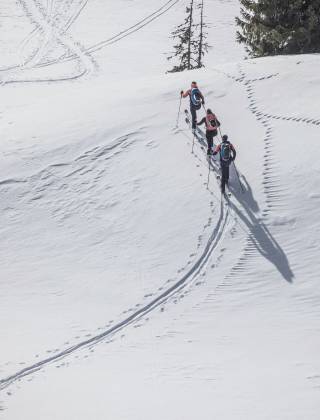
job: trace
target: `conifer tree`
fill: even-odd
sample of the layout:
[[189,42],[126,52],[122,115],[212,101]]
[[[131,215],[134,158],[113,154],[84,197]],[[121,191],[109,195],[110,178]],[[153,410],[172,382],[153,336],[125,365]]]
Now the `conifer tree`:
[[241,43],[246,44],[247,50],[251,56],[264,56],[282,54],[315,53],[320,51],[320,0],[240,0],[241,6],[241,17],[235,19],[240,28],[237,34],[237,40]]
[[203,67],[203,63],[202,59],[205,53],[208,52],[209,45],[206,41],[207,35],[208,35],[206,31],[205,30],[208,26],[204,21],[204,0],[201,0],[201,2],[198,6],[200,10],[200,22],[199,26],[200,30],[198,44],[198,53],[197,68],[199,68]]
[[[204,1],[202,0],[196,7],[195,0],[190,0],[190,4],[186,8],[186,17],[183,24],[179,25],[176,30],[172,32],[172,38],[178,40],[177,44],[174,47],[174,53],[168,57],[168,60],[175,58],[179,59],[179,64],[174,66],[169,72],[176,72],[203,67],[203,63],[202,59],[204,55],[208,50],[209,44],[206,42],[207,34],[204,30],[208,27],[204,21]],[[195,22],[196,17],[195,12],[198,8],[200,11],[200,23]]]
[[186,7],[186,17],[183,24],[178,25],[177,29],[172,33],[172,39],[178,39],[178,43],[174,47],[175,53],[174,51],[173,55],[168,57],[168,61],[175,57],[179,57],[180,63],[174,66],[169,72],[177,72],[186,70],[190,70],[194,68],[194,64],[192,55],[194,48],[194,43],[193,39],[194,35],[194,24],[193,20],[194,6],[194,0],[190,0],[190,5]]

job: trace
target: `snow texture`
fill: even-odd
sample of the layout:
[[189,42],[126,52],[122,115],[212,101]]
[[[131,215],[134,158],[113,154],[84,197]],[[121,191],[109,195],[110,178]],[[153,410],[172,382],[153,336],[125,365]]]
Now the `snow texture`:
[[[173,46],[169,34],[183,19],[187,0],[17,0],[1,0],[0,124],[1,128],[0,163],[0,416],[7,420],[74,420],[89,419],[146,420],[215,420],[318,420],[320,411],[320,273],[319,164],[320,96],[319,55],[307,55],[245,60],[244,50],[235,41],[235,16],[240,12],[237,0],[212,0],[205,3],[211,47],[203,70],[166,75],[170,65],[165,58]],[[185,98],[176,127],[180,90],[188,88],[192,80],[197,80],[207,102],[222,123],[221,131],[228,134],[238,153],[235,167],[231,167],[230,200],[221,199],[214,160],[209,173],[203,131],[197,131],[195,139],[184,120],[189,101]]]

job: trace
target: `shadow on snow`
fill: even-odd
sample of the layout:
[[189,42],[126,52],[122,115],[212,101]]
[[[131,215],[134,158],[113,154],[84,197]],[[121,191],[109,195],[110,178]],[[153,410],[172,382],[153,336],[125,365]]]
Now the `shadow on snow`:
[[284,251],[276,240],[272,235],[268,228],[255,214],[260,210],[257,202],[254,198],[252,190],[245,177],[242,174],[241,179],[244,190],[244,193],[240,192],[234,187],[230,185],[230,190],[241,206],[240,210],[235,204],[230,201],[230,207],[248,228],[250,233],[250,238],[252,242],[261,255],[272,263],[287,282],[291,283],[293,282],[294,274],[291,268],[287,257]]

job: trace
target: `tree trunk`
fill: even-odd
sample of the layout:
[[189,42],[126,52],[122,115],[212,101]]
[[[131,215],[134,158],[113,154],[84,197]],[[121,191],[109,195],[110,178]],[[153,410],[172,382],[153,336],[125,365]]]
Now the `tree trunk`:
[[188,70],[192,69],[191,68],[191,44],[193,19],[193,6],[194,0],[191,0],[190,6],[189,31],[188,49],[188,61],[187,59],[188,65]]
[[199,47],[198,62],[198,68],[201,68],[202,66],[202,57],[203,39],[203,16],[204,0],[202,0],[201,5],[201,12],[200,29]]

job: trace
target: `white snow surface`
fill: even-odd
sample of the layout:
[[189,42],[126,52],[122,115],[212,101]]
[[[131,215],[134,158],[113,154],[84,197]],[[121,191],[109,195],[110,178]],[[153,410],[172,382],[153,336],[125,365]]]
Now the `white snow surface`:
[[[319,55],[305,55],[246,60],[243,48],[235,42],[235,19],[240,7],[236,0],[212,0],[205,2],[211,47],[202,70],[166,75],[172,64],[165,59],[173,44],[169,34],[183,19],[187,0],[1,0],[0,138],[0,417],[9,420],[145,420],[215,420],[318,420],[320,416],[320,244],[320,168]],[[188,88],[194,78],[206,97],[206,104],[213,108],[237,150],[237,167],[244,192],[233,169],[231,173],[229,203],[221,198],[214,172],[208,177],[208,165],[198,132],[192,153],[192,135],[183,118],[189,101],[183,101],[178,129],[176,125],[180,90]]]

